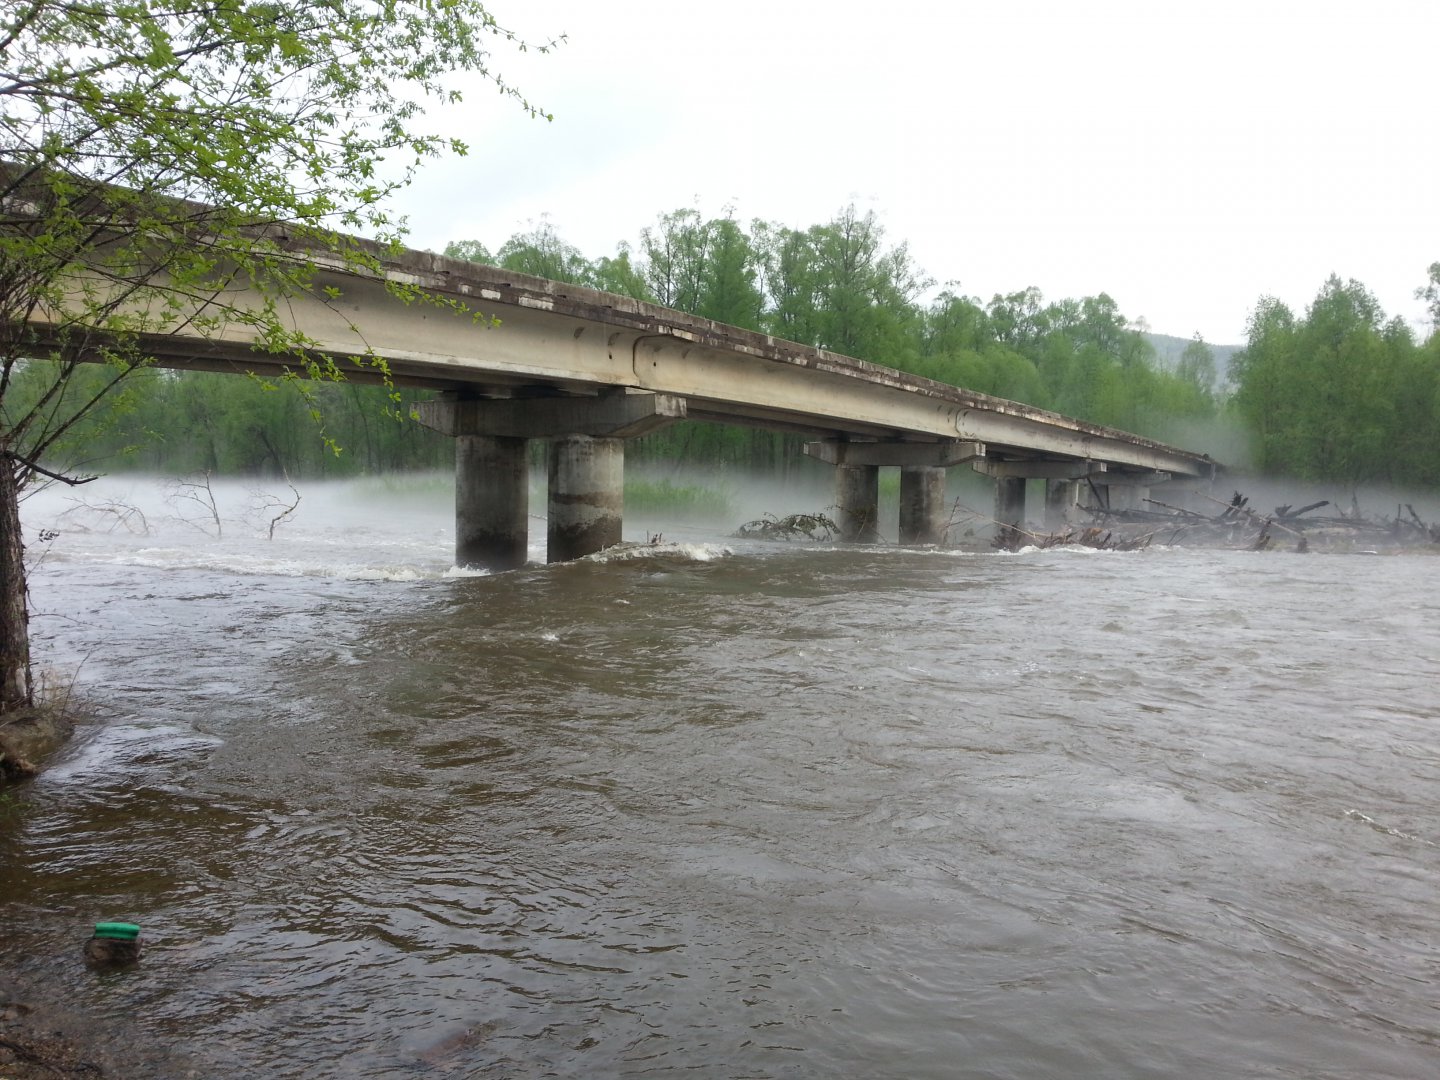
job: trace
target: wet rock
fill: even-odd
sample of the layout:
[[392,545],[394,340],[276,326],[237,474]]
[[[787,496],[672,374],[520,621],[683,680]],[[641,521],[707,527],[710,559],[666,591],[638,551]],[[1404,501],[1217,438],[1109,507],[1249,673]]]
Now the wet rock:
[[84,946],[84,955],[87,965],[98,970],[121,968],[134,963],[140,958],[141,943],[139,937],[139,927],[132,923],[118,922],[102,922],[96,924],[94,936]]
[[123,941],[106,938],[95,937],[87,941],[84,948],[84,957],[88,966],[98,969],[113,969],[128,966],[138,961],[140,957],[140,941]]

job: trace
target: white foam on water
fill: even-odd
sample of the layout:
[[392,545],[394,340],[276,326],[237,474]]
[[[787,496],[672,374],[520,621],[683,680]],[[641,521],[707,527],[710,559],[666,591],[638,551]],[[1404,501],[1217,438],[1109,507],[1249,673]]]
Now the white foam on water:
[[453,565],[440,576],[447,579],[455,579],[487,577],[492,575],[492,571],[484,568]]
[[733,549],[725,545],[706,543],[661,543],[653,544],[622,544],[586,557],[584,561],[606,563],[661,558],[679,558],[695,562],[711,562],[734,555]]

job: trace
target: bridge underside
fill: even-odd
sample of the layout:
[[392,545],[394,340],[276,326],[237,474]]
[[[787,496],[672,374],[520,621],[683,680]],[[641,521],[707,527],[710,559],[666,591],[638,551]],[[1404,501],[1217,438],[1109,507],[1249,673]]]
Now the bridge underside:
[[[581,557],[620,542],[622,532],[624,440],[696,417],[683,397],[621,391],[601,395],[482,399],[454,396],[420,405],[421,422],[456,439],[456,564],[503,570],[525,565],[528,546],[528,442],[539,439],[548,443],[547,560],[558,561]],[[1004,531],[1026,529],[1026,488],[1031,479],[1045,483],[1044,527],[1048,532],[1066,527],[1085,504],[1138,505],[1152,485],[1170,481],[1169,473],[1116,469],[1101,462],[1002,452],[974,440],[878,440],[851,435],[808,442],[805,453],[836,467],[836,518],[843,542],[879,543],[879,469],[900,468],[899,543],[909,545],[944,544],[950,515],[947,497],[948,468],[964,465],[995,480],[995,524]],[[726,416],[705,417],[743,423],[745,418]]]

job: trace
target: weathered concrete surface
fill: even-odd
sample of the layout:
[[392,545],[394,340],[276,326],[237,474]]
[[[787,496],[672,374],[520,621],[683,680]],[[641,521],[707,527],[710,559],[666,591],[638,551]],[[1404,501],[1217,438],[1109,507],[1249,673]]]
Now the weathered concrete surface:
[[995,520],[1002,529],[1023,529],[1025,524],[1026,496],[1026,478],[997,478],[996,489]]
[[527,562],[529,481],[526,439],[463,434],[456,439],[455,505],[456,509],[456,565],[463,567],[478,567],[500,572],[521,567]]
[[922,466],[944,467],[956,465],[986,456],[986,449],[983,444],[972,441],[953,440],[944,442],[857,442],[829,440],[804,444],[804,454],[833,465]]
[[1107,493],[1106,505],[1113,510],[1144,510],[1149,508],[1147,501],[1152,486],[1165,484],[1173,478],[1167,473],[1117,473],[1113,472],[1096,481],[1098,485],[1102,485]]
[[[417,251],[392,252],[371,246],[383,267],[385,281],[347,271],[333,260],[316,275],[313,293],[288,299],[282,310],[316,344],[315,353],[335,358],[343,368],[350,356],[382,360],[401,384],[496,395],[593,394],[605,387],[623,387],[684,398],[689,417],[808,432],[827,438],[861,437],[892,441],[972,441],[986,444],[993,457],[1042,455],[1192,476],[1209,476],[1215,464],[1200,454],[1010,401],[956,388],[866,362],[622,297]],[[174,333],[147,335],[144,343],[161,364],[177,367],[262,371],[282,369],[288,358],[254,351],[253,331],[238,319],[206,339],[186,333],[178,314]],[[395,298],[386,282],[418,288],[470,311]],[[261,297],[238,288],[226,302],[259,306]],[[473,316],[476,311],[502,319],[499,329]],[[43,347],[47,327],[32,324]],[[371,377],[358,366],[354,378]]]
[[567,561],[590,555],[622,542],[624,443],[622,439],[573,435],[554,440],[549,447],[549,472],[547,558],[549,562]]
[[933,545],[941,543],[947,518],[946,490],[947,472],[943,466],[906,465],[901,468],[898,539],[900,544]]
[[865,544],[878,542],[880,538],[878,528],[878,467],[871,465],[841,465],[836,468],[837,517],[841,541]]
[[1045,500],[1044,527],[1050,532],[1059,532],[1068,526],[1077,509],[1081,484],[1079,480],[1056,479],[1045,480]]
[[526,439],[559,437],[576,434],[628,438],[652,433],[686,416],[685,400],[674,396],[621,390],[588,397],[513,398],[492,400],[455,398],[423,402],[417,407],[421,423],[446,435],[511,437]]
[[971,464],[975,471],[997,479],[1021,478],[1026,479],[1066,479],[1079,480],[1106,473],[1109,467],[1106,463],[1094,461],[1072,461],[1039,458],[1018,460],[977,460]]

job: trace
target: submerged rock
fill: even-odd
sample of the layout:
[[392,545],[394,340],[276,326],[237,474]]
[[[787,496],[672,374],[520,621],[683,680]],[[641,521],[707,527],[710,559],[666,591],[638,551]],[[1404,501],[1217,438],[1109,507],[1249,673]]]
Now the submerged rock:
[[139,961],[141,949],[138,926],[130,923],[96,923],[95,934],[86,944],[83,951],[87,966],[98,969],[110,969],[127,966]]

